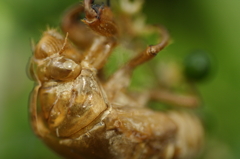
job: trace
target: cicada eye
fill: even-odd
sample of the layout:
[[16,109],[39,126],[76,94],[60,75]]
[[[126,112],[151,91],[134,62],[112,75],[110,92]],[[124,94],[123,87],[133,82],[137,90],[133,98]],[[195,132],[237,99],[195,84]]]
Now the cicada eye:
[[60,57],[52,60],[47,68],[47,74],[48,78],[56,80],[64,81],[74,79],[80,74],[81,70],[81,66],[73,61],[74,60],[63,58],[64,57]]

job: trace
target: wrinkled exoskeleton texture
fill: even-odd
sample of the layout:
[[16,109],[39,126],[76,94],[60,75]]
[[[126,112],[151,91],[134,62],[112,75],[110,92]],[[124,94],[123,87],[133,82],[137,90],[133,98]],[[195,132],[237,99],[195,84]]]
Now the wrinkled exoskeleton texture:
[[[147,90],[142,93],[133,93],[127,91],[133,70],[139,65],[150,60],[169,43],[169,35],[164,27],[153,27],[144,25],[139,26],[137,21],[130,18],[138,14],[142,1],[131,2],[127,0],[123,1],[119,1],[119,16],[115,19],[110,7],[102,5],[94,5],[92,0],[85,0],[83,4],[76,5],[67,12],[63,19],[62,26],[62,30],[66,33],[65,37],[54,29],[49,29],[43,33],[43,36],[34,49],[34,53],[30,61],[29,71],[31,77],[36,83],[30,98],[30,108],[31,124],[34,131],[47,145],[59,154],[66,158],[81,159],[191,159],[197,156],[201,149],[203,138],[203,129],[200,121],[194,114],[187,111],[177,111],[171,110],[163,112],[154,111],[146,107],[149,100],[156,100],[172,105],[190,107],[195,107],[199,103],[196,95],[190,95],[174,94],[170,91],[154,90]],[[131,59],[111,76],[107,79],[102,78],[101,72],[109,56],[116,45],[127,39],[131,41],[139,35],[140,31],[147,32],[152,30],[160,32],[162,36],[160,44],[150,46]],[[85,17],[81,22],[77,16],[85,11]],[[131,12],[125,9],[130,6],[134,8]],[[133,43],[133,49],[138,45]],[[71,40],[75,45],[70,42]]]

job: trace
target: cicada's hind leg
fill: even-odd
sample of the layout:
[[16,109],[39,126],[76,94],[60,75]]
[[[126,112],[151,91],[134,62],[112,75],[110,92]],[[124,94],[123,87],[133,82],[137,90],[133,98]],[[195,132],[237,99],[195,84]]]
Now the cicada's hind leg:
[[160,30],[162,35],[162,39],[160,43],[159,44],[150,46],[146,48],[143,52],[140,52],[137,56],[132,59],[131,59],[121,68],[114,73],[109,79],[104,86],[107,91],[105,91],[109,93],[110,98],[114,98],[115,94],[120,91],[124,89],[129,86],[132,73],[133,70],[138,66],[150,60],[155,57],[158,53],[160,51],[165,48],[168,44],[170,37],[167,31],[163,26],[159,27]]
[[190,108],[194,108],[200,105],[200,101],[199,97],[195,94],[177,94],[168,90],[153,90],[148,92],[149,94],[149,99],[151,100],[155,100],[169,105],[185,107]]

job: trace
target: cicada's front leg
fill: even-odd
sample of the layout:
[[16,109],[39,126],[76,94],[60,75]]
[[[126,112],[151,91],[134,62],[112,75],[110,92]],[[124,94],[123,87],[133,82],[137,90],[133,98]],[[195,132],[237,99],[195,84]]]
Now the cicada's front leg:
[[93,4],[94,0],[85,0],[84,2],[86,18],[82,21],[86,24],[93,30],[97,33],[104,36],[109,37],[115,36],[114,37],[118,36],[118,29],[115,22],[114,21],[114,17],[110,7],[101,5],[102,6],[94,5]]
[[69,34],[68,35],[69,39],[81,50],[85,50],[89,48],[92,44],[97,35],[92,32],[80,19],[81,19],[81,15],[84,14],[84,7],[82,4],[78,4],[73,6],[68,10],[67,10],[63,17],[61,24],[61,27],[64,32]]
[[84,1],[85,13],[86,17],[82,21],[93,31],[98,35],[99,35],[99,38],[95,38],[94,42],[90,48],[86,53],[85,59],[89,61],[89,63],[93,64],[94,67],[99,70],[100,69],[104,66],[108,58],[112,51],[112,49],[117,45],[118,30],[117,26],[114,21],[113,14],[109,6],[100,5],[93,5],[94,1],[90,0],[86,0]]
[[[85,0],[83,6],[79,4],[68,11],[64,17],[62,24],[62,28],[64,32],[68,32],[70,38],[74,43],[77,46],[85,52],[84,54],[85,60],[86,60],[98,70],[100,70],[105,64],[114,47],[116,46],[117,42],[117,38],[118,30],[116,25],[113,19],[113,14],[108,6],[100,6],[93,4],[95,1]],[[79,18],[79,13],[85,12],[86,17],[80,21]]]
[[38,84],[32,91],[30,96],[29,105],[29,110],[30,120],[31,126],[35,134],[39,136],[43,136],[43,134],[39,128],[40,124],[42,124],[38,121],[37,106],[37,97],[40,86],[40,84]]

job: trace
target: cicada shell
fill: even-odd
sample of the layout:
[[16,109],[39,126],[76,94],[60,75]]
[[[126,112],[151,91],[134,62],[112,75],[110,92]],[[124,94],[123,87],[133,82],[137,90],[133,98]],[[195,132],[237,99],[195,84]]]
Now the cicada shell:
[[[63,19],[62,25],[62,29],[66,34],[61,34],[55,29],[49,29],[43,33],[42,37],[34,49],[34,53],[30,60],[29,72],[31,77],[36,83],[30,98],[30,108],[31,124],[34,131],[49,147],[59,154],[66,158],[79,159],[192,159],[198,155],[201,149],[203,138],[203,129],[200,121],[197,116],[189,111],[178,111],[171,110],[163,112],[154,111],[146,107],[149,100],[156,100],[178,106],[192,107],[197,106],[199,102],[197,97],[193,95],[174,94],[170,91],[154,90],[147,90],[141,93],[128,92],[127,87],[129,86],[132,73],[137,66],[151,59],[169,43],[169,36],[167,30],[161,26],[157,27],[143,26],[145,32],[153,30],[162,33],[161,42],[156,45],[151,45],[132,58],[107,79],[100,73],[113,49],[126,37],[134,39],[140,34],[131,18],[137,15],[139,11],[126,13],[124,8],[116,20],[110,6],[98,5],[94,5],[92,0],[85,0],[83,5],[79,4],[68,11]],[[86,18],[79,22],[77,17],[85,11]],[[127,4],[120,4],[119,10]],[[124,3],[134,3],[129,1],[124,1]],[[126,25],[131,26],[131,28],[124,26]]]

